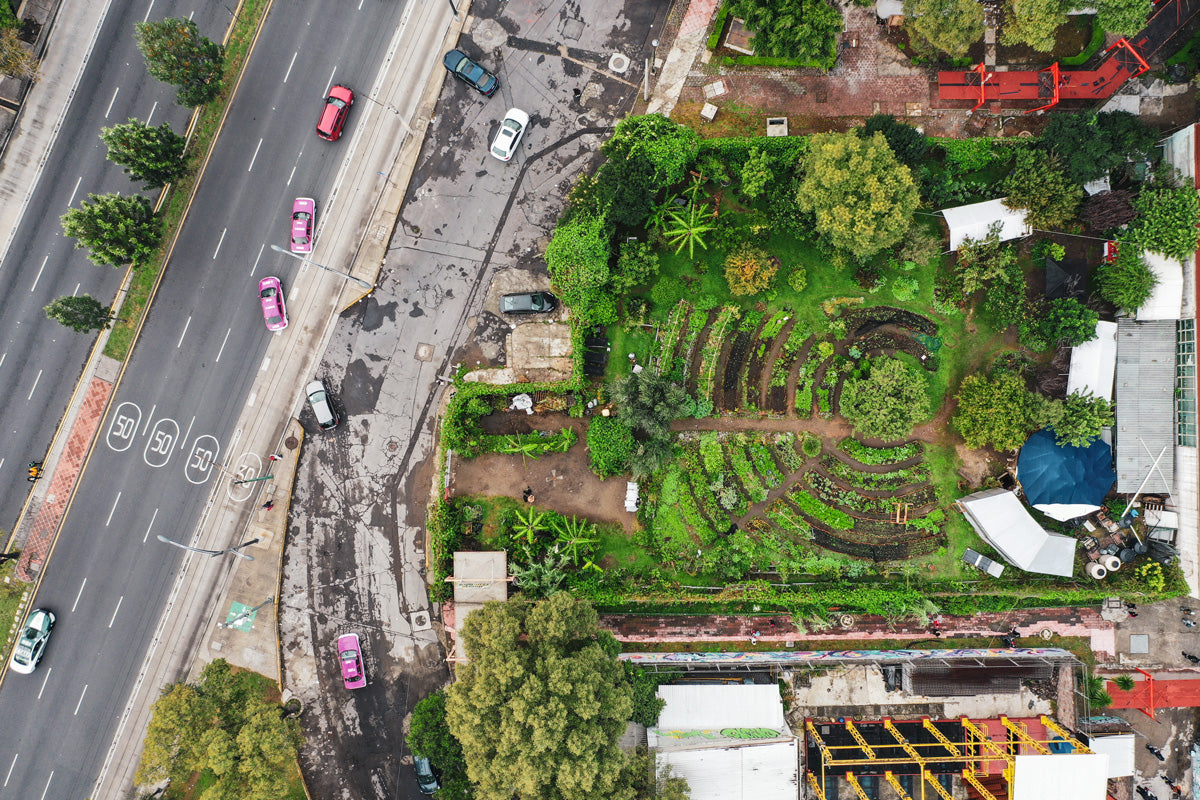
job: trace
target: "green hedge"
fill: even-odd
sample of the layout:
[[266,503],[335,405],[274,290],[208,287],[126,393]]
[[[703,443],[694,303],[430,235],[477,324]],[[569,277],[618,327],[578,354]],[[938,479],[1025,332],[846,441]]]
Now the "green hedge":
[[707,41],[707,48],[714,51],[719,46],[721,34],[723,33],[726,19],[729,13],[729,5],[723,2],[717,14],[712,32]]
[[705,139],[700,142],[697,159],[710,155],[718,158],[729,164],[742,164],[749,158],[751,149],[755,148],[767,153],[778,161],[795,164],[807,150],[808,137],[800,136],[774,137],[758,136],[753,137]]
[[426,526],[427,534],[427,560],[430,570],[429,594],[431,602],[444,602],[452,597],[452,586],[444,580],[453,572],[453,553],[458,549],[464,520],[457,504],[454,500],[443,500],[434,502],[427,510]]

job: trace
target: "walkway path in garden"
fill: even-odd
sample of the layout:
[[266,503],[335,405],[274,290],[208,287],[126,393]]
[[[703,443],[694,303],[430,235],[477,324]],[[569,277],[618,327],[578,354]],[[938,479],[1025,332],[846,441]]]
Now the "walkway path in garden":
[[[848,628],[835,627],[819,632],[800,633],[786,615],[738,616],[713,615],[691,616],[601,615],[601,624],[627,645],[639,643],[739,642],[744,649],[779,650],[787,641],[811,649],[821,649],[831,642],[861,641],[864,648],[869,649],[873,640],[933,640],[932,628],[909,622],[891,624],[880,616],[855,616]],[[1115,625],[1093,610],[1084,608],[1023,610],[1004,613],[982,613],[965,617],[941,616],[941,638],[947,647],[953,647],[954,637],[996,637],[996,647],[1003,646],[999,638],[1015,627],[1028,647],[1030,638],[1036,637],[1052,648],[1056,636],[1067,636],[1088,639],[1092,650],[1100,660],[1112,659],[1116,651]],[[1046,629],[1054,635],[1044,639]],[[752,637],[757,639],[757,645],[751,645]]]

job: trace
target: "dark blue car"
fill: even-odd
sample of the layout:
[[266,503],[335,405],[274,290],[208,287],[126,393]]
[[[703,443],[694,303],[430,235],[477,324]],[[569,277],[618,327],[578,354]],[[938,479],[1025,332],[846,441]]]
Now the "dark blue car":
[[444,57],[444,66],[456,77],[471,86],[484,95],[490,97],[495,93],[498,87],[498,80],[494,75],[473,61],[464,53],[456,49],[448,52]]

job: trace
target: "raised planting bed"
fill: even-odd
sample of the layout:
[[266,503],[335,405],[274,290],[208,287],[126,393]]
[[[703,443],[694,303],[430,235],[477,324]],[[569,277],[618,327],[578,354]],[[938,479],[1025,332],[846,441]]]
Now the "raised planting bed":
[[716,377],[717,370],[725,343],[725,339],[742,312],[737,306],[726,306],[721,309],[716,319],[709,328],[700,356],[700,367],[697,379],[696,393],[699,397],[714,400]]
[[876,331],[857,340],[856,345],[866,353],[884,353],[892,351],[904,352],[915,357],[928,372],[936,372],[940,363],[937,357],[931,354],[927,347],[916,339],[898,332],[890,331]]
[[[804,474],[804,481],[814,495],[829,505],[838,508],[852,517],[870,519],[889,519],[895,512],[897,497],[872,497],[848,487],[843,487],[822,472],[810,471]],[[936,504],[936,494],[932,485],[926,484],[913,492],[903,496],[902,500],[910,505],[912,512]]]
[[723,410],[736,410],[738,406],[738,391],[740,384],[741,372],[746,360],[752,339],[752,335],[744,331],[739,331],[736,336],[725,360],[718,397],[713,403]]
[[692,307],[686,300],[680,300],[671,311],[665,326],[660,332],[656,342],[655,362],[656,370],[659,374],[672,371],[677,347],[687,327]]
[[931,336],[937,335],[937,326],[934,321],[926,317],[907,310],[889,306],[875,306],[868,308],[847,312],[844,317],[852,337],[860,337],[870,333],[873,329],[886,325],[893,325]]
[[860,470],[832,455],[827,455],[821,460],[821,465],[825,472],[852,488],[875,492],[894,492],[902,487],[919,485],[927,483],[931,480],[930,470],[924,464],[872,472]]
[[785,474],[795,472],[801,469],[803,465],[803,459],[796,449],[796,434],[788,433],[778,435],[771,443],[772,451]]
[[759,503],[767,498],[767,490],[752,466],[743,442],[731,437],[724,442],[724,449],[734,475],[741,483],[751,503]]
[[888,447],[873,447],[865,444],[853,438],[849,437],[839,441],[838,449],[853,459],[865,465],[884,465],[899,464],[922,456],[924,452],[924,445],[918,440],[901,445]]
[[934,552],[943,545],[937,537],[902,542],[873,544],[849,541],[839,537],[835,533],[813,528],[813,543],[828,550],[863,559],[880,562],[905,560]]

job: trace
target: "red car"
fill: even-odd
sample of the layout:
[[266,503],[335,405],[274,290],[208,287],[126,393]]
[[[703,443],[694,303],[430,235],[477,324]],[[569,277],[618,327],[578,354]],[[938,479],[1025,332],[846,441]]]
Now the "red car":
[[317,136],[330,141],[335,141],[340,137],[354,99],[354,92],[346,86],[335,85],[330,90],[316,128]]
[[367,683],[364,671],[360,644],[358,634],[351,633],[340,636],[337,643],[339,658],[343,680],[346,689],[356,689],[364,687]]
[[286,329],[288,322],[283,293],[280,281],[275,277],[265,277],[259,283],[259,296],[263,315],[266,326],[269,331],[276,332]]

